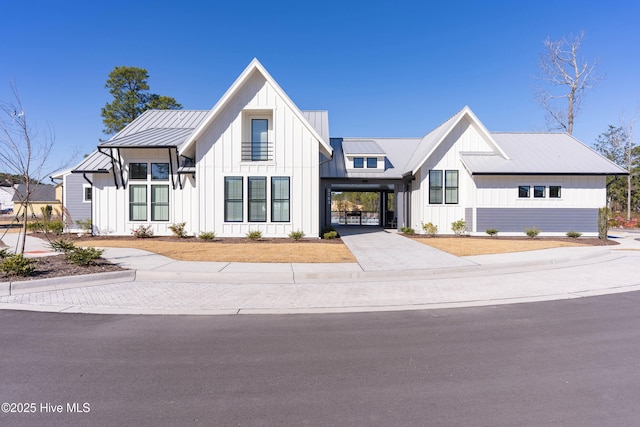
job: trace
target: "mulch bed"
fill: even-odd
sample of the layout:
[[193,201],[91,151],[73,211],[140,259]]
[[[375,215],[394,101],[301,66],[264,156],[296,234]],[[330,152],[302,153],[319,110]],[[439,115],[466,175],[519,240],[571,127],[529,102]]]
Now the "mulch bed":
[[70,276],[126,270],[103,259],[98,260],[95,265],[84,266],[80,266],[67,262],[64,255],[55,255],[36,258],[32,258],[37,261],[37,270],[33,275],[27,277],[17,276],[9,277],[0,271],[0,281],[20,281]]
[[[212,243],[239,244],[252,244],[257,242],[280,243],[320,244],[342,244],[341,238],[329,239],[305,238],[296,241],[290,238],[262,238],[255,240],[241,237],[235,238],[217,238],[210,240],[204,240],[192,236],[181,238],[173,236],[154,236],[146,239],[142,239],[131,236],[111,236],[107,235],[101,236],[84,236],[80,237],[73,235],[65,235],[64,237],[79,243],[87,241],[94,242],[104,240],[129,241],[147,240],[174,242],[203,243],[201,244]],[[35,237],[42,237],[34,234]]]
[[[418,234],[410,235],[404,234],[405,237],[416,239],[445,239],[449,238],[454,239],[475,239],[498,240],[510,240],[523,241],[532,240],[530,237],[524,236],[497,236],[493,237],[489,236],[464,236],[442,235],[437,235],[433,237],[423,234]],[[554,241],[577,243],[594,246],[600,246],[619,245],[619,242],[611,239],[603,240],[596,237],[581,237],[576,239],[567,237],[557,236],[559,237],[535,237],[533,240]]]

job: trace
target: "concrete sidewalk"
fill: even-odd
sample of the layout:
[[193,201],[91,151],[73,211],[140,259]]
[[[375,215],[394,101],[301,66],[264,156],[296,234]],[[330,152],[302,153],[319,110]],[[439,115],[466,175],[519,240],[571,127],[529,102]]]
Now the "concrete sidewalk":
[[564,248],[508,254],[466,257],[456,264],[430,264],[428,268],[400,270],[368,271],[360,264],[274,264],[183,262],[133,249],[108,249],[105,256],[116,263],[135,270],[135,280],[91,286],[93,279],[52,290],[28,292],[0,297],[0,308],[69,312],[147,314],[222,314],[338,312],[400,310],[488,305],[580,297],[640,289],[640,243],[636,240],[640,234],[616,232],[612,235],[622,243],[618,246]]

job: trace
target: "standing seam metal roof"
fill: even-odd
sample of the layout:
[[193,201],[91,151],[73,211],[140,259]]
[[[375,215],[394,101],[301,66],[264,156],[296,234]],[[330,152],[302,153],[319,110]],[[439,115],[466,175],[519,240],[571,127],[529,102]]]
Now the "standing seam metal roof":
[[344,140],[342,146],[344,153],[348,155],[359,154],[382,155],[386,154],[384,150],[373,140]]
[[105,173],[109,171],[112,167],[111,160],[108,156],[96,150],[88,156],[79,164],[75,168],[70,171],[73,173],[86,173],[90,172],[95,173]]
[[194,129],[200,124],[210,110],[147,110],[141,115],[114,136],[109,140],[114,140],[149,129],[173,129],[177,128],[182,129]]
[[[401,179],[406,166],[421,140],[421,138],[331,138],[331,144],[334,153],[334,157],[332,161],[321,164],[320,174],[322,178],[334,178]],[[375,142],[380,149],[384,151],[386,157],[384,171],[362,171],[364,172],[347,171],[345,163],[343,145],[359,141],[364,141]]]
[[567,133],[491,133],[494,140],[506,152],[510,159],[508,160],[496,154],[486,153],[460,153],[461,159],[472,174],[620,174],[627,174],[625,170],[596,152]]
[[175,128],[173,129],[159,128],[147,129],[134,134],[112,139],[100,145],[102,147],[125,148],[135,148],[142,147],[146,148],[161,147],[179,147],[193,131],[193,129],[183,129]]

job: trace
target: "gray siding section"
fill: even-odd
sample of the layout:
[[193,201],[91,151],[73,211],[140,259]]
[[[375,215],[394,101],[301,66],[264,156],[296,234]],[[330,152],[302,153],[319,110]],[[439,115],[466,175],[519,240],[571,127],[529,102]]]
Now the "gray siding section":
[[523,232],[526,227],[537,227],[543,232],[566,232],[571,230],[581,232],[598,232],[597,220],[598,212],[597,208],[481,208],[477,208],[477,231],[483,231],[487,229],[494,228],[502,232]]
[[471,208],[465,208],[465,218],[464,218],[468,232],[472,232],[473,222],[473,209]]
[[[83,202],[83,185],[87,183],[81,174],[69,174],[66,178],[66,200],[64,200],[64,204],[69,214],[71,220],[86,220],[91,218],[91,202]],[[71,227],[75,227],[75,223],[74,225]]]

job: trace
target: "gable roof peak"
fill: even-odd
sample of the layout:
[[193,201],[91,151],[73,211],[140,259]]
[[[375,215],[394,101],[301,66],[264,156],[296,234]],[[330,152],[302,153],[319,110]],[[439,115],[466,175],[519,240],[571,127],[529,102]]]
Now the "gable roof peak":
[[405,175],[413,175],[423,165],[454,129],[464,118],[468,119],[496,152],[501,157],[508,159],[508,156],[496,142],[491,134],[473,112],[469,106],[466,105],[452,116],[423,137],[420,143],[413,154],[407,170],[405,171]]
[[278,95],[297,117],[307,128],[319,143],[321,152],[330,159],[334,153],[328,141],[321,137],[318,133],[303,115],[300,110],[263,66],[258,59],[254,57],[253,59],[240,75],[227,90],[210,111],[205,118],[184,143],[180,150],[181,153],[190,148],[223,109],[240,90],[243,85],[251,76],[256,71],[260,73],[264,78],[273,88]]

